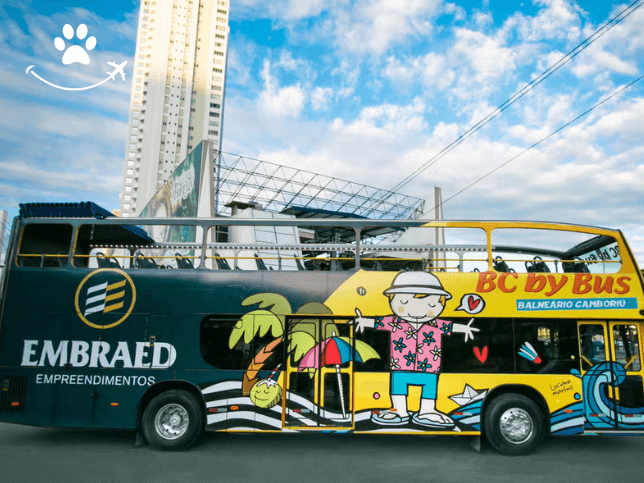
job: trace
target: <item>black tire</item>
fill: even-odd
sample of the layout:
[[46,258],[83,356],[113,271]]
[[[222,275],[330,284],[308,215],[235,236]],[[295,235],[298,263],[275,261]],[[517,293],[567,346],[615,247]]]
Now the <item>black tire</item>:
[[156,396],[146,407],[142,419],[142,431],[148,443],[156,449],[167,450],[183,450],[194,444],[201,434],[203,429],[204,415],[201,401],[194,395],[186,391],[177,389],[164,392]]
[[505,455],[513,456],[531,453],[543,440],[545,433],[545,418],[543,412],[535,402],[528,397],[518,394],[504,394],[493,400],[485,410],[484,421],[484,429],[487,440],[496,450]]

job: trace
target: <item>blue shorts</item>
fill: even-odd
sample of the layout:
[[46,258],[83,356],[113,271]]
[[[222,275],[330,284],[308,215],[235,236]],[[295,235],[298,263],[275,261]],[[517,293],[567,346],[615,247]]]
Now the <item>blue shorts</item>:
[[391,374],[391,395],[408,395],[408,386],[422,386],[422,399],[436,399],[438,380],[438,374],[412,371],[393,371]]

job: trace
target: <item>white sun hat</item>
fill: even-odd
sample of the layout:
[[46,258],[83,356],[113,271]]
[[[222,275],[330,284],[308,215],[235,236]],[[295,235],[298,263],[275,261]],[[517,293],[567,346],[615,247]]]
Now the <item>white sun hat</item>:
[[444,289],[439,279],[434,275],[428,272],[420,271],[406,271],[398,274],[393,281],[392,286],[383,292],[386,295],[398,293],[415,294],[421,294],[442,295],[446,296],[448,300],[452,298],[451,294]]

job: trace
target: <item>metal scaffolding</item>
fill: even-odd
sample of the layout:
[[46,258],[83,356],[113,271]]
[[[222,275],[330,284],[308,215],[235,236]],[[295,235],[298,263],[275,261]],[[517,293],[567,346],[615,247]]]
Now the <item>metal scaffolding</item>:
[[375,219],[416,219],[423,213],[424,200],[398,193],[285,166],[229,153],[217,152],[214,165],[219,174],[215,176],[217,199],[216,212],[218,216],[229,216],[232,208],[225,206],[235,202],[258,204],[266,211],[281,212],[293,207]]

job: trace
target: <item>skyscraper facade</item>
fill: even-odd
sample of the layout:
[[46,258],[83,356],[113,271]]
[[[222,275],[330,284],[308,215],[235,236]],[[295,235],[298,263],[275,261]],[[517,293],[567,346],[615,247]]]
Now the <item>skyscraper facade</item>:
[[212,141],[220,150],[223,124],[223,113],[229,30],[229,0],[141,0],[134,65],[123,182],[120,198],[121,216],[137,216],[162,184],[201,140]]

